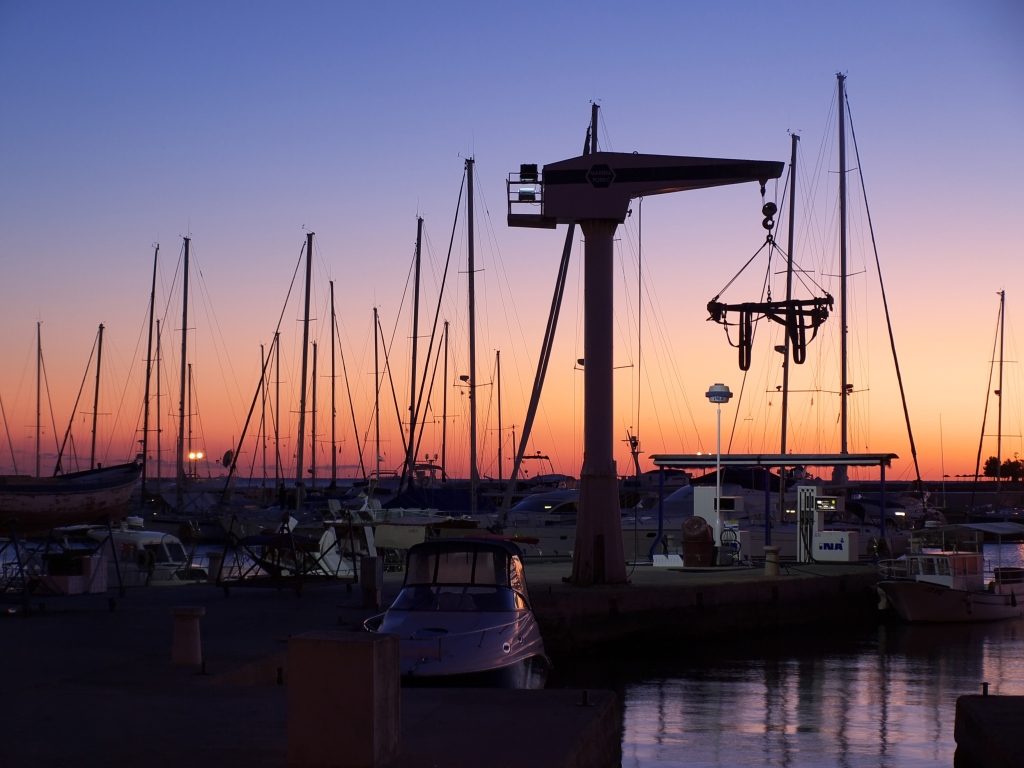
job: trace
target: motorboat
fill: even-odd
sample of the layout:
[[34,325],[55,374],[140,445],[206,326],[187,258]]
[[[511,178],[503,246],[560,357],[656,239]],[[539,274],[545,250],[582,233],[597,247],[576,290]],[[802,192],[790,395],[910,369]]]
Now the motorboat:
[[401,645],[401,672],[404,684],[535,689],[543,687],[550,667],[539,628],[530,605],[521,552],[515,544],[497,537],[429,540],[409,548],[402,591],[386,613],[368,620],[364,626],[370,631],[398,634]]
[[1024,568],[995,566],[988,581],[982,546],[986,534],[1000,539],[1007,535],[1024,536],[1024,524],[1005,523],[979,523],[929,527],[912,535],[910,551],[900,559],[880,561],[882,579],[877,586],[882,611],[892,608],[901,619],[911,622],[973,622],[1024,618]]

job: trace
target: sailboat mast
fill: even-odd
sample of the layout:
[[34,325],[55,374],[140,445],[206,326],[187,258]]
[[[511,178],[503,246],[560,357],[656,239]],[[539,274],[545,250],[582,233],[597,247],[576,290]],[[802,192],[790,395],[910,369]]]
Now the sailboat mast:
[[189,477],[195,476],[195,469],[193,445],[192,412],[192,389],[193,385],[192,370],[192,365],[190,362],[187,367],[188,374],[187,401],[187,414],[188,418],[187,437],[188,442],[187,447],[190,462],[189,467]]
[[[849,395],[848,372],[848,303],[847,282],[848,278],[847,267],[847,210],[845,120],[845,75],[837,73],[838,88],[839,172],[840,220],[840,273],[841,341],[841,453],[848,454],[848,399]],[[845,467],[842,474],[845,480]]]
[[316,451],[316,427],[317,405],[317,343],[315,340],[312,344],[312,385],[311,426],[311,441],[310,470],[312,481],[312,487],[316,488],[316,464],[317,460]]
[[98,412],[98,401],[99,395],[103,333],[104,327],[101,322],[98,331],[98,336],[97,357],[95,381],[93,419],[92,427],[91,446],[90,469],[96,469],[96,443]]
[[156,473],[157,485],[157,493],[160,494],[161,490],[162,473],[161,408],[161,321],[157,319],[156,324],[156,430],[157,452],[157,469]]
[[794,245],[797,154],[799,135],[793,133],[791,137],[790,190],[787,255],[786,292],[786,318],[784,352],[783,373],[781,440],[781,453],[785,455],[787,450],[790,359],[791,332],[795,319],[790,304],[792,300],[792,286],[794,266]]
[[405,472],[411,486],[414,477],[416,420],[416,387],[419,308],[422,230],[423,218],[418,216],[415,254],[412,343],[411,348],[409,426],[409,438],[407,451]]
[[155,289],[159,246],[157,242],[154,252],[152,280],[147,344],[146,372],[144,402],[144,419],[142,445],[142,469],[140,499],[140,507],[144,507],[146,496],[146,483],[148,471],[148,445],[150,402],[150,391],[152,367],[153,362],[152,357],[155,302]]
[[311,289],[313,232],[307,233],[305,293],[303,329],[303,346],[300,391],[300,402],[296,466],[296,486],[302,485],[303,479],[304,446],[305,428],[306,396],[306,385],[308,369],[310,295]]
[[448,355],[449,323],[446,319],[444,322],[444,375],[442,429],[441,454],[441,475],[442,481],[447,478],[446,471],[446,447],[447,425],[447,406],[449,381],[448,378]]
[[275,461],[275,487],[280,487],[283,482],[283,475],[281,465],[279,438],[280,406],[280,353],[279,332],[276,331],[274,337],[275,359],[275,390],[274,423]]
[[1003,394],[1004,348],[1005,314],[1005,290],[1001,290],[1000,295],[1000,327],[999,370],[998,389],[996,393],[998,397],[997,406],[997,464],[996,473],[997,481],[995,507],[998,512],[999,496],[1001,488],[1001,452],[1002,430]]
[[474,158],[468,158],[465,162],[467,177],[468,276],[469,365],[470,369],[468,382],[470,410],[470,514],[475,514],[477,510],[477,501],[476,497],[478,480],[477,467],[477,406],[475,389],[476,385],[476,347],[475,302],[474,203]]
[[41,477],[41,394],[42,362],[41,339],[41,322],[37,322],[37,387],[36,410],[36,442],[36,477]]
[[[261,385],[262,411],[261,416],[260,429],[262,452],[262,487],[266,488],[267,475],[266,446],[267,441],[266,434],[266,389],[265,378]],[[261,342],[261,370],[265,377],[266,367],[265,346]]]
[[380,465],[381,461],[380,446],[380,418],[379,395],[380,383],[379,366],[378,311],[375,306],[373,309],[374,323],[374,340],[375,344],[374,357],[375,395],[375,451],[376,455],[375,462],[375,475],[378,485],[380,481]]
[[188,285],[189,271],[190,237],[184,237],[183,285],[183,297],[182,302],[183,310],[180,375],[179,425],[178,430],[176,472],[177,483],[176,498],[176,506],[179,513],[183,512],[184,506],[184,488],[185,478],[184,455],[185,425],[185,404],[187,380],[187,340],[188,318]]
[[503,437],[502,420],[501,378],[500,350],[496,350],[497,397],[498,417],[498,441],[497,450],[498,476],[499,482],[503,480],[502,457],[502,441]]
[[332,455],[330,488],[335,488],[337,479],[337,457],[336,434],[336,383],[335,360],[336,334],[336,320],[334,298],[334,282],[330,280],[331,326],[331,449]]

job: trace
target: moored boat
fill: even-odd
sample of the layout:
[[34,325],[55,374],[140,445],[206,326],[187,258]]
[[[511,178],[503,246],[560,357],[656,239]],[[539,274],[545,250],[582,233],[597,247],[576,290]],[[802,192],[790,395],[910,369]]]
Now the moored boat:
[[878,584],[880,599],[879,609],[884,610],[891,606],[901,619],[911,622],[973,622],[1024,618],[1024,568],[994,566],[991,580],[987,581],[982,546],[985,533],[996,536],[1024,534],[1024,525],[1012,523],[958,525],[930,528],[915,533],[911,540],[911,551],[899,559],[880,562],[882,579]]
[[409,549],[404,587],[388,612],[365,623],[368,630],[399,634],[401,645],[401,672],[404,684],[451,685],[517,688],[542,688],[550,666],[538,626],[531,609],[520,551],[513,543],[498,539],[464,539],[426,541]]

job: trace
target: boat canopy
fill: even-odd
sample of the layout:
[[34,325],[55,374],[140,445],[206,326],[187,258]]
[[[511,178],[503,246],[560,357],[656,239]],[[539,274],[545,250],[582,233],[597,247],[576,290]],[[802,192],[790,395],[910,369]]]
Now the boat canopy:
[[482,540],[466,538],[430,541],[415,545],[409,550],[405,582],[404,586],[455,585],[464,585],[498,587],[509,587],[525,596],[526,590],[523,568],[518,548],[513,543],[497,540]]

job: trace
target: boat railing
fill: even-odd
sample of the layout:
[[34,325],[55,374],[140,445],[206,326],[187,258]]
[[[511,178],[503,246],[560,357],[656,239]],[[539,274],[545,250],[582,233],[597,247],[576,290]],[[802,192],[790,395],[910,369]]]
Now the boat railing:
[[909,561],[905,560],[879,560],[880,577],[884,579],[905,579],[910,578],[910,572]]

